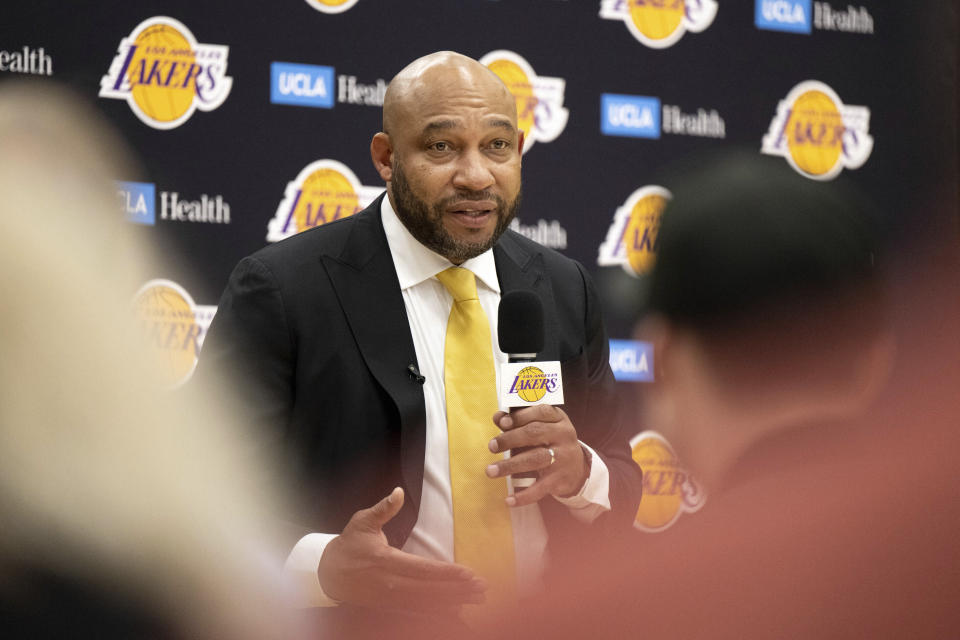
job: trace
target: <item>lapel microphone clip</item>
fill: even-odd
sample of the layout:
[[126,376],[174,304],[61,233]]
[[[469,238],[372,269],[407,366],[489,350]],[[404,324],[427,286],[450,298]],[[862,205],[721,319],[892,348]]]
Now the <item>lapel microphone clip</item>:
[[412,363],[407,366],[407,371],[409,374],[418,384],[423,385],[425,382],[425,378],[420,372],[416,364]]

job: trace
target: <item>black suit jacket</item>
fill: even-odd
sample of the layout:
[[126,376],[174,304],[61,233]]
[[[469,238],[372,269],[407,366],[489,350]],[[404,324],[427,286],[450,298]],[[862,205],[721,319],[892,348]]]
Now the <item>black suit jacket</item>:
[[[391,545],[402,546],[417,519],[422,485],[425,444],[425,412],[422,388],[407,367],[417,361],[399,284],[380,217],[381,197],[354,216],[302,232],[243,259],[233,271],[204,345],[199,374],[209,362],[236,377],[245,414],[265,441],[280,448],[300,499],[293,538],[309,531],[340,532],[355,511],[373,505],[399,484],[407,495],[402,511],[384,529]],[[613,377],[608,362],[608,346],[593,285],[581,265],[508,230],[493,249],[501,290],[527,289],[536,292],[544,304],[546,340],[540,359],[562,361],[567,411],[582,440],[599,453],[610,471],[610,494],[613,511],[602,518],[629,527],[639,502],[641,473],[629,454],[627,433],[616,416]],[[562,505],[549,498],[540,502],[552,544],[579,526]]]

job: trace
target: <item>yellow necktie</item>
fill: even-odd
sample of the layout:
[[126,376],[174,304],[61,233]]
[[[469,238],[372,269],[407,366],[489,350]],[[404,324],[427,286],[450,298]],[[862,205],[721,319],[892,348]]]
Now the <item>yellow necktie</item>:
[[475,275],[467,269],[451,267],[436,276],[455,300],[449,318],[445,341],[444,376],[454,523],[454,549],[456,562],[470,567],[489,582],[488,605],[512,599],[516,585],[515,563],[510,511],[504,502],[508,492],[506,478],[491,479],[484,473],[487,466],[502,457],[489,451],[488,442],[500,432],[491,420],[498,407],[490,325],[478,298]]

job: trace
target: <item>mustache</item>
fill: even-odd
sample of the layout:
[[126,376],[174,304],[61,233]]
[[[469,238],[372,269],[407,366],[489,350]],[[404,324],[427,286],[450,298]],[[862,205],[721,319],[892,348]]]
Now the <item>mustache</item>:
[[496,202],[500,208],[504,207],[505,203],[501,196],[493,193],[489,190],[482,190],[478,191],[462,189],[458,189],[453,196],[445,197],[437,203],[437,208],[443,208],[455,202],[470,201],[492,200]]

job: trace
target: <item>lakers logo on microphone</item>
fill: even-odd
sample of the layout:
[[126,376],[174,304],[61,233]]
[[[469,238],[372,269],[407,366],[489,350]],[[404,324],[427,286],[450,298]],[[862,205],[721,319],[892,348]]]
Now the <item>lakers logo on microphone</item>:
[[364,208],[382,192],[382,188],[363,186],[357,177],[346,165],[334,160],[322,159],[308,164],[287,187],[274,216],[268,223],[267,242],[275,242],[307,229],[350,216]]
[[479,61],[500,77],[515,98],[518,117],[518,128],[524,132],[525,144],[523,151],[525,154],[536,141],[550,142],[556,139],[565,128],[569,114],[567,109],[563,107],[565,87],[565,79],[538,76],[528,62],[521,56],[511,51],[497,50],[484,55]]
[[663,436],[653,431],[644,431],[631,439],[632,457],[643,471],[643,494],[634,524],[637,529],[647,532],[657,532],[665,530],[675,523],[682,513],[693,513],[705,505],[706,495],[689,472],[680,466],[673,448]]
[[826,84],[812,80],[798,83],[780,103],[767,133],[763,138],[761,150],[764,154],[783,156],[798,173],[814,180],[829,180],[837,176],[843,168],[856,169],[864,164],[872,152],[873,140],[869,133],[870,113],[868,107],[843,104],[838,95]]
[[673,46],[687,31],[701,32],[711,25],[719,8],[716,0],[601,0],[600,18],[612,20],[622,20],[635,38],[648,47],[661,49]]
[[501,369],[501,379],[500,407],[504,409],[514,407],[528,406],[541,403],[555,405],[563,404],[562,374],[559,361],[539,361],[537,362],[516,362],[503,365]]
[[671,197],[671,193],[661,186],[649,185],[638,189],[629,196],[622,206],[617,209],[604,241],[599,248],[598,266],[620,266],[629,274],[638,276],[646,274],[652,269],[656,256],[658,236],[663,212],[667,202]]
[[186,122],[196,110],[211,111],[217,108],[225,101],[232,87],[232,79],[226,75],[229,48],[224,45],[198,43],[188,28],[173,18],[161,16],[147,19],[135,27],[129,36],[122,39],[108,73],[101,78],[100,97],[126,100],[133,112],[142,122],[156,129],[172,129]]
[[528,366],[521,370],[515,377],[510,389],[510,393],[515,393],[524,401],[532,403],[541,400],[549,391],[553,391],[556,387],[557,383],[556,376],[549,377],[539,368],[532,366]]

